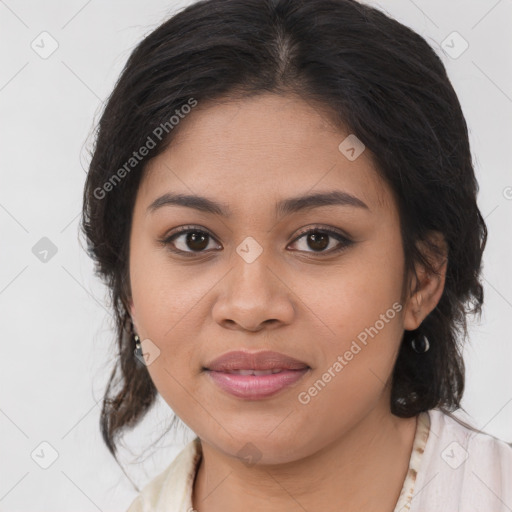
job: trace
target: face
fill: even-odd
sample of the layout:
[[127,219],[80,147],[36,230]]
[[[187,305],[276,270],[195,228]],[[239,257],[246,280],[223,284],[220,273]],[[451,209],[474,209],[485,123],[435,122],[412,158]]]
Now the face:
[[[262,462],[274,463],[292,461],[315,453],[349,431],[373,411],[389,412],[389,382],[404,328],[415,328],[405,304],[401,303],[404,261],[398,212],[390,190],[377,173],[367,148],[357,157],[359,146],[350,152],[349,133],[331,124],[319,108],[296,97],[267,94],[248,99],[199,106],[186,117],[169,148],[149,163],[136,197],[130,241],[131,312],[135,327],[149,356],[147,369],[158,390],[172,409],[200,438],[223,453],[235,456],[249,441],[257,447]],[[267,349],[298,360],[306,370],[286,370],[281,382],[267,375],[267,384],[254,384],[261,394],[242,382],[243,374],[232,378],[234,392],[218,384],[231,378],[213,379],[208,363],[231,351],[260,352]],[[198,201],[182,204],[169,198],[153,203],[166,194],[198,195],[218,204],[219,211],[209,211]],[[293,201],[289,199],[331,193],[322,201]],[[259,376],[244,376],[256,381]]]

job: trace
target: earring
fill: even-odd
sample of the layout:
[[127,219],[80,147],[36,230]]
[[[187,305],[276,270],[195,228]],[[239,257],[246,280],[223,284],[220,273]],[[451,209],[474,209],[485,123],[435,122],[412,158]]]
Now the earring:
[[134,353],[137,358],[141,360],[142,360],[143,356],[139,335],[135,334],[134,338],[136,346]]
[[411,345],[413,349],[416,353],[424,353],[428,351],[430,347],[430,343],[425,335],[421,335],[417,338],[413,338],[411,342]]

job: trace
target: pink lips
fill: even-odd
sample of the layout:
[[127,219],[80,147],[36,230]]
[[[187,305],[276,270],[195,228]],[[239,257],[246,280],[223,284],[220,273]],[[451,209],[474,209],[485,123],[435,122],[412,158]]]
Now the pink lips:
[[248,399],[262,399],[273,395],[282,389],[298,381],[311,368],[305,363],[276,352],[268,351],[253,353],[242,351],[235,351],[224,354],[206,365],[205,370],[212,380],[223,390],[237,397]]

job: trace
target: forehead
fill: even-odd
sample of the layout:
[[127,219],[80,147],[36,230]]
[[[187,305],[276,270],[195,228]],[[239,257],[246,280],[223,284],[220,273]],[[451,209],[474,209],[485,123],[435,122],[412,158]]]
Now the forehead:
[[344,148],[355,139],[348,129],[333,125],[332,118],[321,106],[293,95],[284,96],[268,93],[248,98],[218,100],[198,105],[188,116],[181,120],[173,139],[167,149],[147,164],[139,192],[146,204],[157,195],[169,191],[178,191],[184,193],[204,193],[230,203],[256,206],[278,198],[310,192],[333,189],[342,190],[358,197],[376,211],[394,208],[391,191],[377,171],[372,154],[366,147],[355,160],[348,158]]

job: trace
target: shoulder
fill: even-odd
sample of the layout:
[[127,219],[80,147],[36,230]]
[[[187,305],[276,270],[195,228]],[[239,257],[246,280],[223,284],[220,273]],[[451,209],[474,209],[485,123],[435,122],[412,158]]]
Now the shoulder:
[[145,485],[139,494],[132,502],[126,512],[163,512],[169,510],[179,512],[192,509],[192,487],[198,462],[201,457],[201,444],[197,437],[187,444],[167,468]]
[[429,410],[429,416],[431,420],[431,429],[434,434],[441,437],[437,441],[453,443],[453,446],[448,445],[444,458],[450,459],[452,453],[457,460],[451,463],[455,465],[461,464],[470,458],[477,459],[481,463],[489,462],[496,463],[502,463],[501,468],[507,471],[512,475],[512,445],[473,426],[463,421],[452,414],[443,412],[437,409]]
[[433,408],[428,413],[430,421],[430,429],[415,486],[414,495],[417,499],[411,511],[423,512],[436,507],[448,510],[460,510],[464,512],[483,510],[503,511],[512,509],[512,445],[511,445],[464,422],[452,414]]

